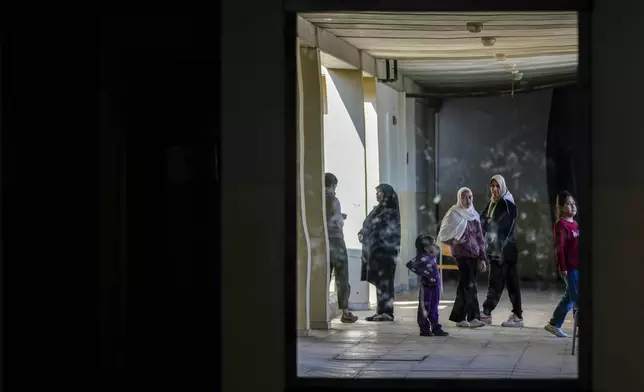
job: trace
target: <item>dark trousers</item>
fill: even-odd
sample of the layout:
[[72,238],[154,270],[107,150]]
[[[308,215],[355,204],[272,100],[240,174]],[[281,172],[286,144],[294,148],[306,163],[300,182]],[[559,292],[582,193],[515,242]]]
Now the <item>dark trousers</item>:
[[439,311],[438,307],[440,299],[440,286],[437,285],[433,286],[429,286],[421,284],[419,292],[419,303],[417,315],[417,321],[421,332],[428,332],[440,329],[443,327],[438,323],[439,315]]
[[395,284],[394,280],[396,267],[396,263],[395,256],[392,256],[384,254],[375,255],[376,263],[378,268],[377,275],[375,278],[375,283],[377,295],[377,314],[387,314],[393,317],[394,313]]
[[502,261],[496,260],[491,260],[490,264],[488,290],[487,296],[483,306],[483,312],[488,316],[497,307],[504,289],[507,284],[507,289],[510,301],[512,305],[512,312],[520,318],[522,317],[521,296],[520,291],[518,271],[518,264],[517,260],[507,259]]
[[329,238],[330,252],[330,277],[335,270],[335,285],[338,301],[338,308],[342,310],[347,310],[349,306],[349,299],[351,288],[349,282],[348,259],[348,255],[345,242],[343,238]]
[[470,321],[476,319],[480,319],[480,314],[476,281],[478,263],[478,259],[465,257],[455,257],[459,270],[459,278],[456,297],[452,311],[449,318],[450,320],[458,323],[465,320]]

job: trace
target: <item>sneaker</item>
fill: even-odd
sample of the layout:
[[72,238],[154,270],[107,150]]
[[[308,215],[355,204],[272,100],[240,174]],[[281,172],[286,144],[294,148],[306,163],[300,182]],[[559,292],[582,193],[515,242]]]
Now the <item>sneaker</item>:
[[516,327],[523,328],[524,324],[523,319],[518,317],[517,315],[513,313],[508,319],[508,320],[503,322],[501,325],[503,327]]
[[565,333],[559,328],[549,323],[544,327],[545,330],[558,337],[562,337],[563,338],[567,337],[567,334]]
[[470,323],[468,321],[464,320],[463,321],[456,323],[456,326],[460,328],[470,328]]
[[343,323],[355,323],[358,319],[358,317],[349,312],[342,314],[341,321]]
[[492,315],[486,315],[485,313],[481,313],[480,317],[480,321],[488,325],[491,325],[492,323]]
[[449,333],[440,328],[433,330],[433,335],[436,336],[449,336]]
[[431,331],[421,331],[420,334],[420,336],[427,337],[434,336],[434,333]]
[[375,318],[379,316],[379,314],[374,314],[374,315],[366,317],[365,320],[368,321],[374,321]]
[[394,321],[394,320],[393,316],[385,313],[378,315],[373,318],[373,321],[377,322],[381,322]]
[[474,319],[469,322],[470,326],[470,328],[479,328],[485,326],[486,324],[478,319]]

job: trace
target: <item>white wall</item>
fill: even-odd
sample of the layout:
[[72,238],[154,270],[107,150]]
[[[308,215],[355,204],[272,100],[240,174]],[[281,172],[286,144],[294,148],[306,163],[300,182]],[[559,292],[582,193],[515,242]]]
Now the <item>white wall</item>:
[[344,227],[345,241],[348,249],[362,249],[357,236],[366,215],[366,199],[365,190],[366,186],[364,136],[364,97],[362,91],[362,76],[355,78],[345,70],[328,70],[322,66],[322,71],[325,76],[327,97],[327,112],[324,116],[324,137],[325,171],[334,173],[338,178],[339,182],[336,194],[341,203],[343,212],[347,214]]
[[[341,203],[343,212],[347,214],[344,227],[345,240],[349,257],[348,270],[351,289],[349,300],[349,308],[353,310],[366,310],[369,306],[369,296],[368,283],[360,281],[361,271],[361,245],[356,237],[368,210],[366,187],[367,175],[365,155],[367,140],[373,144],[373,139],[377,134],[377,122],[373,105],[368,109],[371,134],[367,135],[365,116],[365,95],[363,89],[363,77],[361,71],[327,69],[322,66],[322,72],[325,78],[327,112],[324,117],[325,155],[325,171],[334,173],[339,181],[336,194]],[[375,163],[377,168],[377,140],[375,140]],[[371,165],[374,165],[372,152]],[[334,283],[330,289],[335,290]]]

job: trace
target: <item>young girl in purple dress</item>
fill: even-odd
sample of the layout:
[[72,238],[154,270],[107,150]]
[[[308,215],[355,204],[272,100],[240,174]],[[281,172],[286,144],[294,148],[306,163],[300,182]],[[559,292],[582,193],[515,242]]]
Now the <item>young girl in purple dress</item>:
[[417,252],[417,256],[407,263],[407,267],[413,272],[421,277],[421,283],[419,291],[419,302],[417,316],[417,320],[420,330],[420,336],[448,336],[448,333],[444,331],[439,323],[439,311],[438,307],[440,299],[440,276],[436,260],[440,250],[436,244],[434,238],[430,236],[421,234],[416,238],[415,245]]

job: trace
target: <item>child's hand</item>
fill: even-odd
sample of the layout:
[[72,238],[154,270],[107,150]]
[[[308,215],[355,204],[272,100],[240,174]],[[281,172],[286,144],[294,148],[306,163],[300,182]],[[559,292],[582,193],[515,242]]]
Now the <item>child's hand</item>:
[[568,273],[566,272],[568,271],[562,271],[560,272],[562,277],[566,278]]
[[485,260],[479,260],[479,272],[484,273],[486,270],[487,269],[486,262]]

